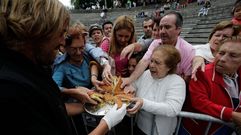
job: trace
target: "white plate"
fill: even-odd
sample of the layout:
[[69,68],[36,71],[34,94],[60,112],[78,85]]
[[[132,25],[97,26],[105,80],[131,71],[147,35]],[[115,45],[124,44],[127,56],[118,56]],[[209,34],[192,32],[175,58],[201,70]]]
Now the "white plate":
[[103,116],[114,106],[106,103],[104,106],[98,109],[97,110],[93,109],[93,105],[89,104],[85,104],[84,108],[86,112],[92,115],[99,116]]
[[[96,116],[103,116],[115,105],[111,105],[107,103],[105,103],[104,106],[98,109],[97,110],[93,109],[93,105],[89,104],[85,104],[84,107],[85,111],[90,114]],[[125,104],[127,103],[122,103]]]

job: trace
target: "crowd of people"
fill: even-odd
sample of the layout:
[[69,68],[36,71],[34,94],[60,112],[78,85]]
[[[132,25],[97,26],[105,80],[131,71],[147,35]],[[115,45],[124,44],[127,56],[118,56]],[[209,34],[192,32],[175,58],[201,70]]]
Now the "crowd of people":
[[[198,134],[202,135],[208,126],[207,122],[183,117],[180,129],[176,131],[178,115],[182,110],[192,112],[206,114],[224,121],[234,123],[235,129],[219,124],[213,124],[210,128],[208,134],[222,135],[220,134],[230,135],[241,129],[241,111],[240,107],[241,69],[241,1],[237,0],[232,11],[233,19],[221,21],[214,27],[209,36],[207,44],[193,46],[180,36],[184,20],[180,12],[174,11],[165,12],[162,16],[145,17],[142,24],[144,34],[137,39],[135,33],[135,22],[131,17],[124,15],[117,17],[114,22],[106,21],[101,24],[93,24],[88,28],[82,23],[77,21],[69,25],[71,19],[68,10],[57,0],[34,0],[30,1],[18,0],[1,0],[0,5],[0,85],[2,92],[0,96],[0,102],[2,109],[0,116],[2,125],[0,133],[8,134],[45,135],[86,135],[83,119],[84,107],[86,103],[95,105],[99,103],[87,94],[92,91],[104,93],[102,85],[111,85],[115,75],[122,78],[121,88],[127,93],[134,93],[135,97],[130,99],[134,106],[128,107],[124,104],[119,108],[115,105],[101,118],[92,116],[96,124],[89,135],[103,135],[113,128],[117,127],[116,134],[125,134],[131,128],[123,122],[131,117],[135,117],[134,130],[134,135],[171,135],[178,131],[178,135]],[[90,37],[94,43],[89,42]]]

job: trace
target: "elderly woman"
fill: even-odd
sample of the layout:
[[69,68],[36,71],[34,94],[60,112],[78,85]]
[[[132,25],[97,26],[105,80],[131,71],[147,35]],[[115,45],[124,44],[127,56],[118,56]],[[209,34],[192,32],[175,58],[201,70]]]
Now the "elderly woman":
[[196,76],[197,69],[201,67],[201,70],[204,71],[205,64],[212,62],[213,62],[215,54],[216,51],[220,43],[223,39],[227,37],[232,37],[230,36],[238,34],[238,30],[237,32],[235,28],[234,30],[234,24],[230,21],[222,21],[216,25],[212,31],[209,37],[209,41],[207,44],[203,45],[199,45],[195,46],[196,52],[195,56],[193,60],[193,67],[192,74],[192,78],[197,79]]
[[155,48],[151,57],[151,61],[149,65],[149,70],[145,71],[132,85],[136,91],[136,95],[137,97],[132,100],[135,102],[135,106],[132,108],[127,110],[130,114],[134,114],[138,112],[137,119],[137,125],[136,129],[135,134],[142,135],[170,135],[174,133],[176,127],[177,121],[177,115],[181,110],[183,103],[185,99],[185,92],[186,86],[184,80],[179,76],[175,74],[177,66],[181,59],[178,50],[174,46],[168,45],[162,45]]
[[[67,33],[65,38],[65,42],[66,58],[60,63],[54,66],[54,69],[53,78],[56,83],[60,88],[62,92],[65,96],[66,101],[65,105],[68,113],[68,115],[75,116],[73,119],[76,125],[80,125],[77,128],[78,132],[81,132],[84,128],[80,126],[83,124],[80,120],[81,119],[81,115],[77,115],[84,111],[83,108],[83,101],[79,100],[78,96],[82,94],[86,94],[85,90],[86,91],[88,91],[92,86],[92,84],[96,84],[95,86],[98,90],[98,84],[102,83],[97,80],[98,74],[98,64],[94,61],[90,57],[85,50],[85,35],[83,34],[83,30],[81,26],[79,25],[75,25],[71,27],[70,27]],[[94,101],[90,100],[88,100],[92,103],[96,103]]]
[[[85,88],[90,89],[92,86],[92,84],[96,84],[97,79],[98,75],[98,64],[94,61],[91,58],[86,52],[85,49],[85,40],[82,27],[79,26],[81,25],[74,25],[68,30],[68,34],[66,35],[65,42],[66,58],[61,62],[54,66],[53,78],[57,85],[59,86],[63,93],[67,94],[72,96],[77,95],[77,86],[81,86]],[[78,107],[77,104],[73,104],[69,106],[71,104],[66,104],[67,110],[70,115],[72,115],[77,114],[83,111],[83,110],[76,108],[81,108],[82,104]],[[98,88],[98,85],[95,86]],[[70,106],[74,105],[73,107]]]
[[[241,36],[232,36],[232,37],[224,39],[220,44],[215,57],[214,62],[210,63],[205,66],[205,72],[197,71],[198,81],[191,80],[189,84],[189,90],[190,96],[188,96],[185,108],[186,109],[191,112],[198,113],[206,114],[217,118],[222,120],[226,122],[234,122],[234,124],[237,124],[235,128],[236,131],[239,131],[238,135],[240,135],[241,120],[241,116],[240,99],[241,101],[240,93],[241,79],[240,81],[241,71]],[[179,135],[188,135],[186,134],[195,135],[205,135],[203,134],[212,135],[234,135],[234,129],[229,127],[224,124],[220,124],[215,122],[210,126],[208,122],[196,119],[185,118],[182,120],[184,128],[180,128]],[[213,121],[210,118],[209,122]],[[210,129],[206,131],[207,127]]]

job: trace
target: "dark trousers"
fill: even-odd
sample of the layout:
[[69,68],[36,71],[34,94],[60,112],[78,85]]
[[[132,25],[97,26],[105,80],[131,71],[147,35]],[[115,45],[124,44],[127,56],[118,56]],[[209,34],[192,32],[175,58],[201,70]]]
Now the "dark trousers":
[[136,124],[134,127],[134,135],[146,135],[141,129],[140,130]]

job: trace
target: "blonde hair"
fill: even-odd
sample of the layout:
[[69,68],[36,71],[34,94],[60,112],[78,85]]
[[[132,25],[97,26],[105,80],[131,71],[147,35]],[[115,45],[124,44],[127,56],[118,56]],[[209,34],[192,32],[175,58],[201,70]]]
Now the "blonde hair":
[[134,42],[135,35],[134,20],[127,16],[122,15],[124,16],[120,16],[115,20],[114,25],[111,36],[109,52],[110,56],[111,55],[118,53],[122,52],[121,51],[121,46],[118,45],[116,37],[116,31],[120,30],[121,29],[125,29],[131,32],[131,36],[129,42],[128,40],[128,44],[132,44],[130,43]]
[[23,47],[28,44],[33,45],[39,43],[44,43],[62,32],[64,26],[68,26],[69,20],[69,14],[66,8],[57,0],[1,0],[0,5],[0,41],[4,42],[8,48],[19,48]]
[[84,24],[80,22],[77,22],[73,24],[68,30],[65,40],[65,47],[71,46],[73,38],[74,39],[82,39],[85,45],[86,41],[85,42],[86,31],[85,26]]
[[231,28],[234,30],[233,34],[235,32],[234,25],[232,22],[233,21],[229,21],[225,20],[226,21],[222,21],[220,22],[214,27],[209,36],[208,39],[210,41],[216,31],[220,31],[223,30],[227,28]]

